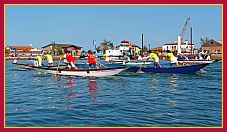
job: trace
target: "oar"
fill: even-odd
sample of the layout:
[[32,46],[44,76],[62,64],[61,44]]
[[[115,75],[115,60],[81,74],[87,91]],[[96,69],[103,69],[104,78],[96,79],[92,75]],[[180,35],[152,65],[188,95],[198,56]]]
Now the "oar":
[[108,68],[106,66],[96,61],[96,63],[106,68]]
[[61,59],[63,57],[60,57],[58,64],[58,66],[56,70],[55,75],[56,76],[60,65]]
[[144,65],[145,65],[145,61],[144,60],[144,64],[142,64],[138,71],[135,73],[138,74],[141,70]]

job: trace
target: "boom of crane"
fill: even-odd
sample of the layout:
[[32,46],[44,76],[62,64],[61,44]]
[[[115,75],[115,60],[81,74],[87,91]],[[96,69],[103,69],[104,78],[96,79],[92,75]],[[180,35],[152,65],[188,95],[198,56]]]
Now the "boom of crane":
[[185,32],[189,22],[190,18],[187,18],[184,26],[180,35],[181,37],[181,43],[184,37],[185,33]]

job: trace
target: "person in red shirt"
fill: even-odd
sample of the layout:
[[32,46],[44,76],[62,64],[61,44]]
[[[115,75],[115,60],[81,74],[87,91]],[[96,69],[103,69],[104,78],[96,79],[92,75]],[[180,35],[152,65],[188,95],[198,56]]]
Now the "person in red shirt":
[[95,55],[93,54],[91,50],[88,50],[88,55],[87,53],[88,58],[89,68],[90,69],[92,65],[97,68],[98,68],[96,65]]
[[79,69],[79,68],[75,66],[74,62],[74,58],[73,57],[69,51],[66,51],[65,56],[65,57],[69,64],[70,68],[75,69]]

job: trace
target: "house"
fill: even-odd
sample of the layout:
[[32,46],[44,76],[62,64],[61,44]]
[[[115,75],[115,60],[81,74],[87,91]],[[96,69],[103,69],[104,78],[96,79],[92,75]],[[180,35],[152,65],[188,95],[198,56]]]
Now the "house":
[[8,54],[9,55],[10,54],[15,56],[16,54],[16,56],[19,55],[25,54],[29,55],[34,54],[41,54],[42,51],[37,48],[32,48],[32,46],[7,46],[5,51],[6,55]]
[[160,53],[162,52],[162,47],[157,47],[149,49],[150,51],[154,51]]
[[221,54],[223,52],[222,49],[222,44],[223,44],[222,40],[211,40],[201,46],[202,50],[202,52],[206,52],[206,51],[211,54]]
[[[182,42],[180,46],[182,54],[183,53],[191,53],[191,50],[193,53],[194,49],[194,44],[189,43],[191,42],[186,41],[184,42]],[[166,51],[169,50],[175,52],[173,51],[177,51],[178,43],[177,41],[173,41],[175,42],[170,42],[163,45],[165,46],[162,46],[162,51]]]
[[71,52],[73,56],[80,56],[81,54],[81,48],[83,47],[72,45],[74,44],[64,44],[50,43],[52,44],[48,44],[42,47],[43,49],[44,54],[47,52],[54,52],[51,54],[57,55],[55,56],[63,54],[65,51],[66,50],[72,51]]
[[129,51],[130,53],[131,56],[132,54],[132,58],[136,56],[138,54],[139,54],[141,48],[138,46],[132,43],[127,40],[123,40],[122,42],[121,40],[121,43],[119,47],[119,50],[125,51]]

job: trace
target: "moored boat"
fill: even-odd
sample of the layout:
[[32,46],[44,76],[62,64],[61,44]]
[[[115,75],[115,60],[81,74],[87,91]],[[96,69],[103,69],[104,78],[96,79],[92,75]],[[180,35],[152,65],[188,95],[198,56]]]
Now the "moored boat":
[[208,65],[210,64],[208,63],[201,63],[201,64],[185,65],[169,68],[171,67],[155,68],[152,66],[141,66],[143,67],[138,66],[134,66],[129,68],[128,71],[135,72],[139,71],[140,69],[143,72],[158,73],[169,73],[184,74],[189,74],[194,73],[198,71]]

